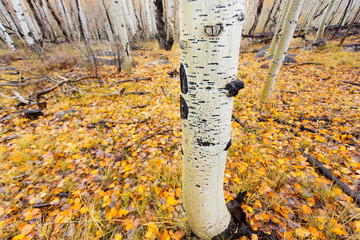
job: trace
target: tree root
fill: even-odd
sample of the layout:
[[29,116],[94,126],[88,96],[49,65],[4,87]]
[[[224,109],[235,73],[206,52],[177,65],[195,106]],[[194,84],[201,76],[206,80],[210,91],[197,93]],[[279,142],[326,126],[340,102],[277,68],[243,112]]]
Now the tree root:
[[269,235],[260,231],[255,231],[250,227],[246,221],[246,215],[242,209],[241,205],[244,201],[244,197],[246,196],[247,192],[240,192],[235,199],[228,202],[227,207],[231,215],[231,219],[228,228],[222,233],[212,238],[212,240],[222,240],[226,239],[233,240],[237,239],[243,236],[245,236],[251,239],[253,235],[257,235],[258,239],[267,240],[274,240],[277,238],[273,234]]

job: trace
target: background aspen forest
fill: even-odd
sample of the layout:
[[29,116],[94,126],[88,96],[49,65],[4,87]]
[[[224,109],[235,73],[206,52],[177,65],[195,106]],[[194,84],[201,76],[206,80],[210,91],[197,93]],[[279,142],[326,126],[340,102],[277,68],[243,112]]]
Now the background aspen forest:
[[[117,2],[108,0],[0,0],[0,239],[162,239],[199,239],[192,235],[183,207],[181,186],[182,160],[182,129],[180,111],[180,41],[179,4],[174,0],[124,0]],[[260,93],[272,61],[267,55],[285,0],[247,0],[245,4],[244,18],[237,77],[246,85],[234,99],[231,145],[228,153],[224,181],[224,192],[226,203],[243,193],[242,209],[246,215],[246,223],[251,231],[237,239],[339,239],[360,240],[360,91],[360,29],[359,0],[336,0],[324,27],[325,31],[321,40],[315,41],[324,16],[331,0],[305,0],[292,40],[270,99],[264,104],[259,102]],[[325,176],[324,172],[332,172],[332,180]]]

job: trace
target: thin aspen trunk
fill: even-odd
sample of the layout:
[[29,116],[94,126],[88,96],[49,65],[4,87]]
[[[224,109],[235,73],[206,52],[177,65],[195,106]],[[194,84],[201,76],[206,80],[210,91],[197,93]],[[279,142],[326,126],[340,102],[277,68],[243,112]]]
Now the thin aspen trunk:
[[168,51],[172,48],[174,41],[173,37],[168,35],[169,32],[167,30],[168,26],[166,22],[167,21],[166,16],[166,11],[165,6],[167,6],[163,4],[163,0],[155,0],[154,3],[156,7],[156,17],[157,37],[160,48]]
[[355,6],[356,2],[357,1],[353,0],[350,7],[349,11],[347,11],[344,19],[344,25],[346,25],[350,20],[351,15],[352,11]]
[[130,50],[130,46],[127,35],[127,31],[125,26],[124,17],[122,12],[121,5],[118,1],[119,0],[110,0],[111,6],[110,8],[112,12],[111,12],[112,17],[114,20],[114,26],[116,37],[120,39],[121,45],[121,51],[123,55],[124,61],[124,71],[127,75],[131,73],[131,61]]
[[[44,24],[46,27],[47,30],[48,28],[47,35],[48,35],[50,39],[55,39],[57,38],[56,31],[54,28],[54,25],[51,17],[50,16],[50,10],[49,10],[47,5],[45,1],[40,0],[38,5],[36,2],[35,4],[38,10],[39,14],[44,22]],[[39,5],[40,3],[40,7]]]
[[264,85],[261,92],[260,99],[260,103],[266,103],[270,97],[274,87],[277,76],[288,49],[296,27],[299,16],[304,0],[292,0],[290,4],[288,12],[285,20],[284,27],[282,31],[277,45],[275,51],[274,56],[267,73]]
[[0,0],[0,10],[13,31],[15,32],[19,39],[25,43],[22,38],[19,28],[16,23],[13,17],[10,13],[9,11],[7,2],[3,0]]
[[5,29],[4,27],[0,22],[0,37],[1,35],[9,47],[12,51],[16,52],[16,49],[14,44],[10,36]]
[[174,42],[174,34],[175,30],[174,23],[175,22],[174,17],[174,9],[175,7],[174,0],[166,0],[167,4],[164,6],[167,6],[166,17],[166,26],[167,38],[167,42],[171,42],[170,41]]
[[31,0],[27,0],[27,2],[32,12],[32,14],[40,29],[41,38],[44,39],[44,37],[46,33],[46,27],[44,25],[43,18],[40,18],[42,17],[38,15],[35,9],[35,7],[32,1]]
[[135,25],[134,24],[133,20],[130,15],[129,9],[126,1],[120,1],[120,2],[122,6],[123,13],[125,21],[128,27],[129,30],[130,28],[130,36],[133,37],[136,33]]
[[[262,28],[262,32],[265,32],[267,26],[271,19],[271,16],[274,10],[276,5],[277,5],[277,0],[274,0],[273,4],[270,10],[264,25]],[[280,3],[278,4],[281,4],[281,0]]]
[[315,42],[321,39],[322,39],[325,29],[325,28],[328,23],[329,18],[332,12],[333,8],[335,5],[336,0],[330,0],[330,2],[326,11],[324,14],[318,30],[317,33],[317,35],[315,39]]
[[150,6],[150,0],[145,0],[145,10],[147,22],[148,30],[149,28],[149,34],[150,38],[152,37],[154,32],[153,27],[152,19],[151,15]]
[[13,8],[14,6],[14,11],[19,22],[20,27],[25,38],[27,45],[33,50],[37,51],[39,50],[37,46],[36,47],[36,42],[34,38],[33,39],[34,34],[31,31],[26,21],[25,14],[21,6],[20,0],[12,0]]
[[43,41],[43,39],[41,35],[41,31],[39,25],[37,24],[29,13],[28,10],[25,5],[23,1],[24,0],[20,0],[19,2],[20,4],[19,6],[21,7],[27,24],[31,31],[34,36],[35,40],[37,41],[39,45],[42,45]]
[[[249,22],[250,18],[250,16],[253,16],[252,12],[256,11],[255,10],[255,8],[256,2],[254,1],[248,1],[247,10],[245,14],[246,17],[244,21],[243,26],[244,31],[247,31],[247,23]],[[248,34],[250,34],[249,31]]]
[[312,13],[309,19],[309,20],[306,25],[305,28],[303,35],[306,36],[310,28],[310,26],[312,22],[314,19],[314,17],[316,13],[319,9],[320,8],[322,3],[324,2],[320,1],[319,1],[316,7],[314,8]]
[[59,17],[51,5],[49,1],[50,0],[44,0],[44,3],[55,21],[63,35],[68,41],[69,37],[66,30],[63,25]]
[[81,37],[82,38],[86,41],[90,40],[89,39],[89,33],[87,27],[87,23],[86,16],[84,12],[84,10],[81,4],[81,0],[75,0],[76,5],[77,9],[78,18],[80,31]]
[[340,45],[342,45],[350,31],[352,27],[360,13],[360,8],[359,6],[357,11],[353,17],[353,18],[349,24],[349,25],[346,31],[339,44]]
[[274,55],[275,50],[279,40],[285,21],[289,8],[291,0],[286,0],[286,2],[285,2],[277,24],[276,29],[274,33],[274,35],[272,39],[268,55],[270,56]]
[[57,3],[60,14],[64,21],[67,34],[68,38],[69,41],[74,39],[72,32],[72,26],[71,28],[72,22],[71,24],[71,19],[69,20],[67,13],[66,14],[67,10],[66,7],[63,1],[64,0],[57,0]]
[[298,34],[302,34],[300,33],[304,31],[302,30],[306,28],[305,27],[308,21],[310,21],[309,19],[311,15],[314,8],[315,2],[317,0],[311,0],[310,5],[309,3],[309,7],[303,19],[302,20],[300,27],[298,29]]
[[199,237],[209,239],[221,233],[228,227],[231,217],[225,203],[223,192],[223,181],[227,152],[231,142],[230,129],[234,95],[226,90],[230,86],[238,86],[239,80],[236,81],[238,64],[242,25],[244,18],[244,0],[209,0],[205,1],[199,0],[180,0],[181,48],[181,91],[180,104],[183,129],[183,173],[182,177],[183,187],[182,191],[184,208],[192,231]]
[[251,34],[255,31],[258,24],[259,19],[264,5],[264,0],[258,0],[258,5],[257,5],[255,18],[252,26],[249,32],[249,34]]
[[108,10],[107,9],[104,0],[98,0],[99,5],[103,15],[105,16],[105,30],[111,44],[112,46],[114,42],[114,29],[112,25]]

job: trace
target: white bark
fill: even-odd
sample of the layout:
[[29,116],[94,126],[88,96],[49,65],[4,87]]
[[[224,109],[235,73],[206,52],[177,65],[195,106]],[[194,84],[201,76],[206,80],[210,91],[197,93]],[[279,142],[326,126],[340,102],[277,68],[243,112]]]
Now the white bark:
[[318,30],[317,32],[317,36],[316,37],[315,42],[321,39],[323,36],[325,28],[328,23],[328,21],[332,13],[333,9],[335,5],[336,0],[330,0],[330,1],[325,13],[324,14]]
[[311,0],[311,1],[307,10],[306,14],[302,20],[301,24],[298,30],[298,33],[300,33],[304,30],[303,29],[305,30],[305,27],[310,20],[311,22],[311,18],[309,21],[310,15],[311,17],[312,12],[314,9],[314,7],[316,0]]
[[11,50],[16,51],[15,45],[14,44],[11,38],[7,32],[2,24],[0,22],[0,36],[4,37],[2,38],[4,39]]
[[78,4],[78,11],[79,17],[81,22],[78,24],[81,24],[83,31],[85,39],[88,40],[90,36],[88,29],[87,19],[86,16],[85,11],[81,3],[81,0],[76,0]]
[[29,47],[34,48],[35,48],[35,40],[33,37],[33,35],[26,21],[25,14],[23,11],[23,9],[21,6],[21,0],[12,0],[13,8],[14,6],[14,11],[19,22],[20,27],[22,32]]
[[38,25],[34,20],[30,14],[29,14],[28,10],[25,5],[23,1],[24,0],[18,0],[19,6],[21,8],[25,18],[27,24],[29,28],[34,36],[35,39],[39,42],[43,41],[42,40],[41,35],[41,31]]
[[73,32],[74,32],[72,20],[71,19],[66,6],[64,2],[64,0],[58,0],[58,4],[60,11],[60,13],[62,17],[64,20],[66,27],[67,31],[67,35],[73,40],[75,39],[75,36]]
[[23,40],[16,24],[13,18],[9,12],[7,8],[3,3],[2,0],[0,0],[0,10],[13,31],[15,32],[19,39]]
[[132,21],[135,27],[136,25],[137,27],[137,21],[135,12],[133,2],[132,0],[126,0],[126,5],[128,9],[129,14],[132,19]]
[[225,87],[230,82],[236,79],[242,27],[242,21],[238,20],[244,11],[244,0],[209,0],[205,1],[199,0],[180,0],[181,48],[181,115],[183,126],[183,187],[182,192],[185,211],[192,230],[198,236],[204,238],[210,238],[223,232],[227,227],[231,218],[226,206],[223,193],[223,180],[227,153],[227,149],[230,143],[230,132],[231,116],[233,105],[233,97],[227,97]]
[[167,40],[168,42],[169,38],[173,38],[174,40],[174,9],[175,7],[174,0],[166,0],[165,3],[167,3],[163,6],[166,7],[167,11],[166,12],[166,24]]
[[304,36],[306,36],[310,28],[310,26],[313,21],[313,19],[316,13],[320,7],[322,3],[322,1],[318,1],[317,5],[315,5],[317,6],[313,8],[311,15],[308,22],[307,23],[305,27],[304,34]]
[[151,13],[150,6],[150,0],[145,0],[145,9],[146,13],[147,25],[149,30],[150,38],[153,35],[154,31],[153,26]]
[[284,26],[285,20],[286,17],[288,12],[291,0],[286,0],[286,1],[282,9],[280,16],[280,18],[277,23],[273,38],[272,39],[268,55],[270,55],[268,56],[274,55],[275,50],[278,43],[281,32]]
[[125,19],[125,21],[127,25],[128,29],[130,29],[130,35],[131,37],[135,35],[136,33],[136,31],[134,23],[130,15],[130,13],[128,9],[127,2],[125,1],[120,1],[121,5],[122,5],[123,15]]
[[110,6],[112,18],[115,20],[113,21],[115,34],[117,38],[120,38],[121,45],[121,49],[124,59],[124,69],[125,73],[130,74],[131,72],[131,62],[130,51],[130,47],[127,35],[127,31],[125,25],[124,18],[119,0],[110,0],[111,6]]
[[275,50],[274,56],[269,68],[261,94],[260,99],[261,104],[267,102],[274,87],[277,76],[288,49],[296,27],[299,16],[304,0],[291,0],[289,8],[285,21],[284,27],[280,35],[280,37]]

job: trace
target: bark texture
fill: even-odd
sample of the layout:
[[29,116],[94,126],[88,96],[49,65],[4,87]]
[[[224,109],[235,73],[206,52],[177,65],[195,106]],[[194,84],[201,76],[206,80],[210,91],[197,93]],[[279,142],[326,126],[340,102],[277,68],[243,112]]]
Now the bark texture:
[[227,152],[231,144],[230,128],[233,103],[233,97],[239,89],[233,90],[242,86],[237,80],[236,82],[242,25],[244,18],[244,0],[210,0],[206,1],[196,0],[191,1],[180,0],[180,21],[181,33],[180,37],[181,53],[181,64],[180,68],[181,88],[180,106],[183,129],[183,201],[186,214],[192,230],[196,235],[202,238],[211,238],[221,233],[228,227],[231,217],[225,203],[223,192],[223,181]]
[[280,35],[280,37],[275,50],[274,56],[269,68],[261,94],[260,99],[260,103],[266,103],[268,100],[273,90],[277,76],[290,44],[293,35],[296,27],[302,5],[303,5],[304,0],[292,0],[290,4],[288,12],[285,20],[284,27]]

